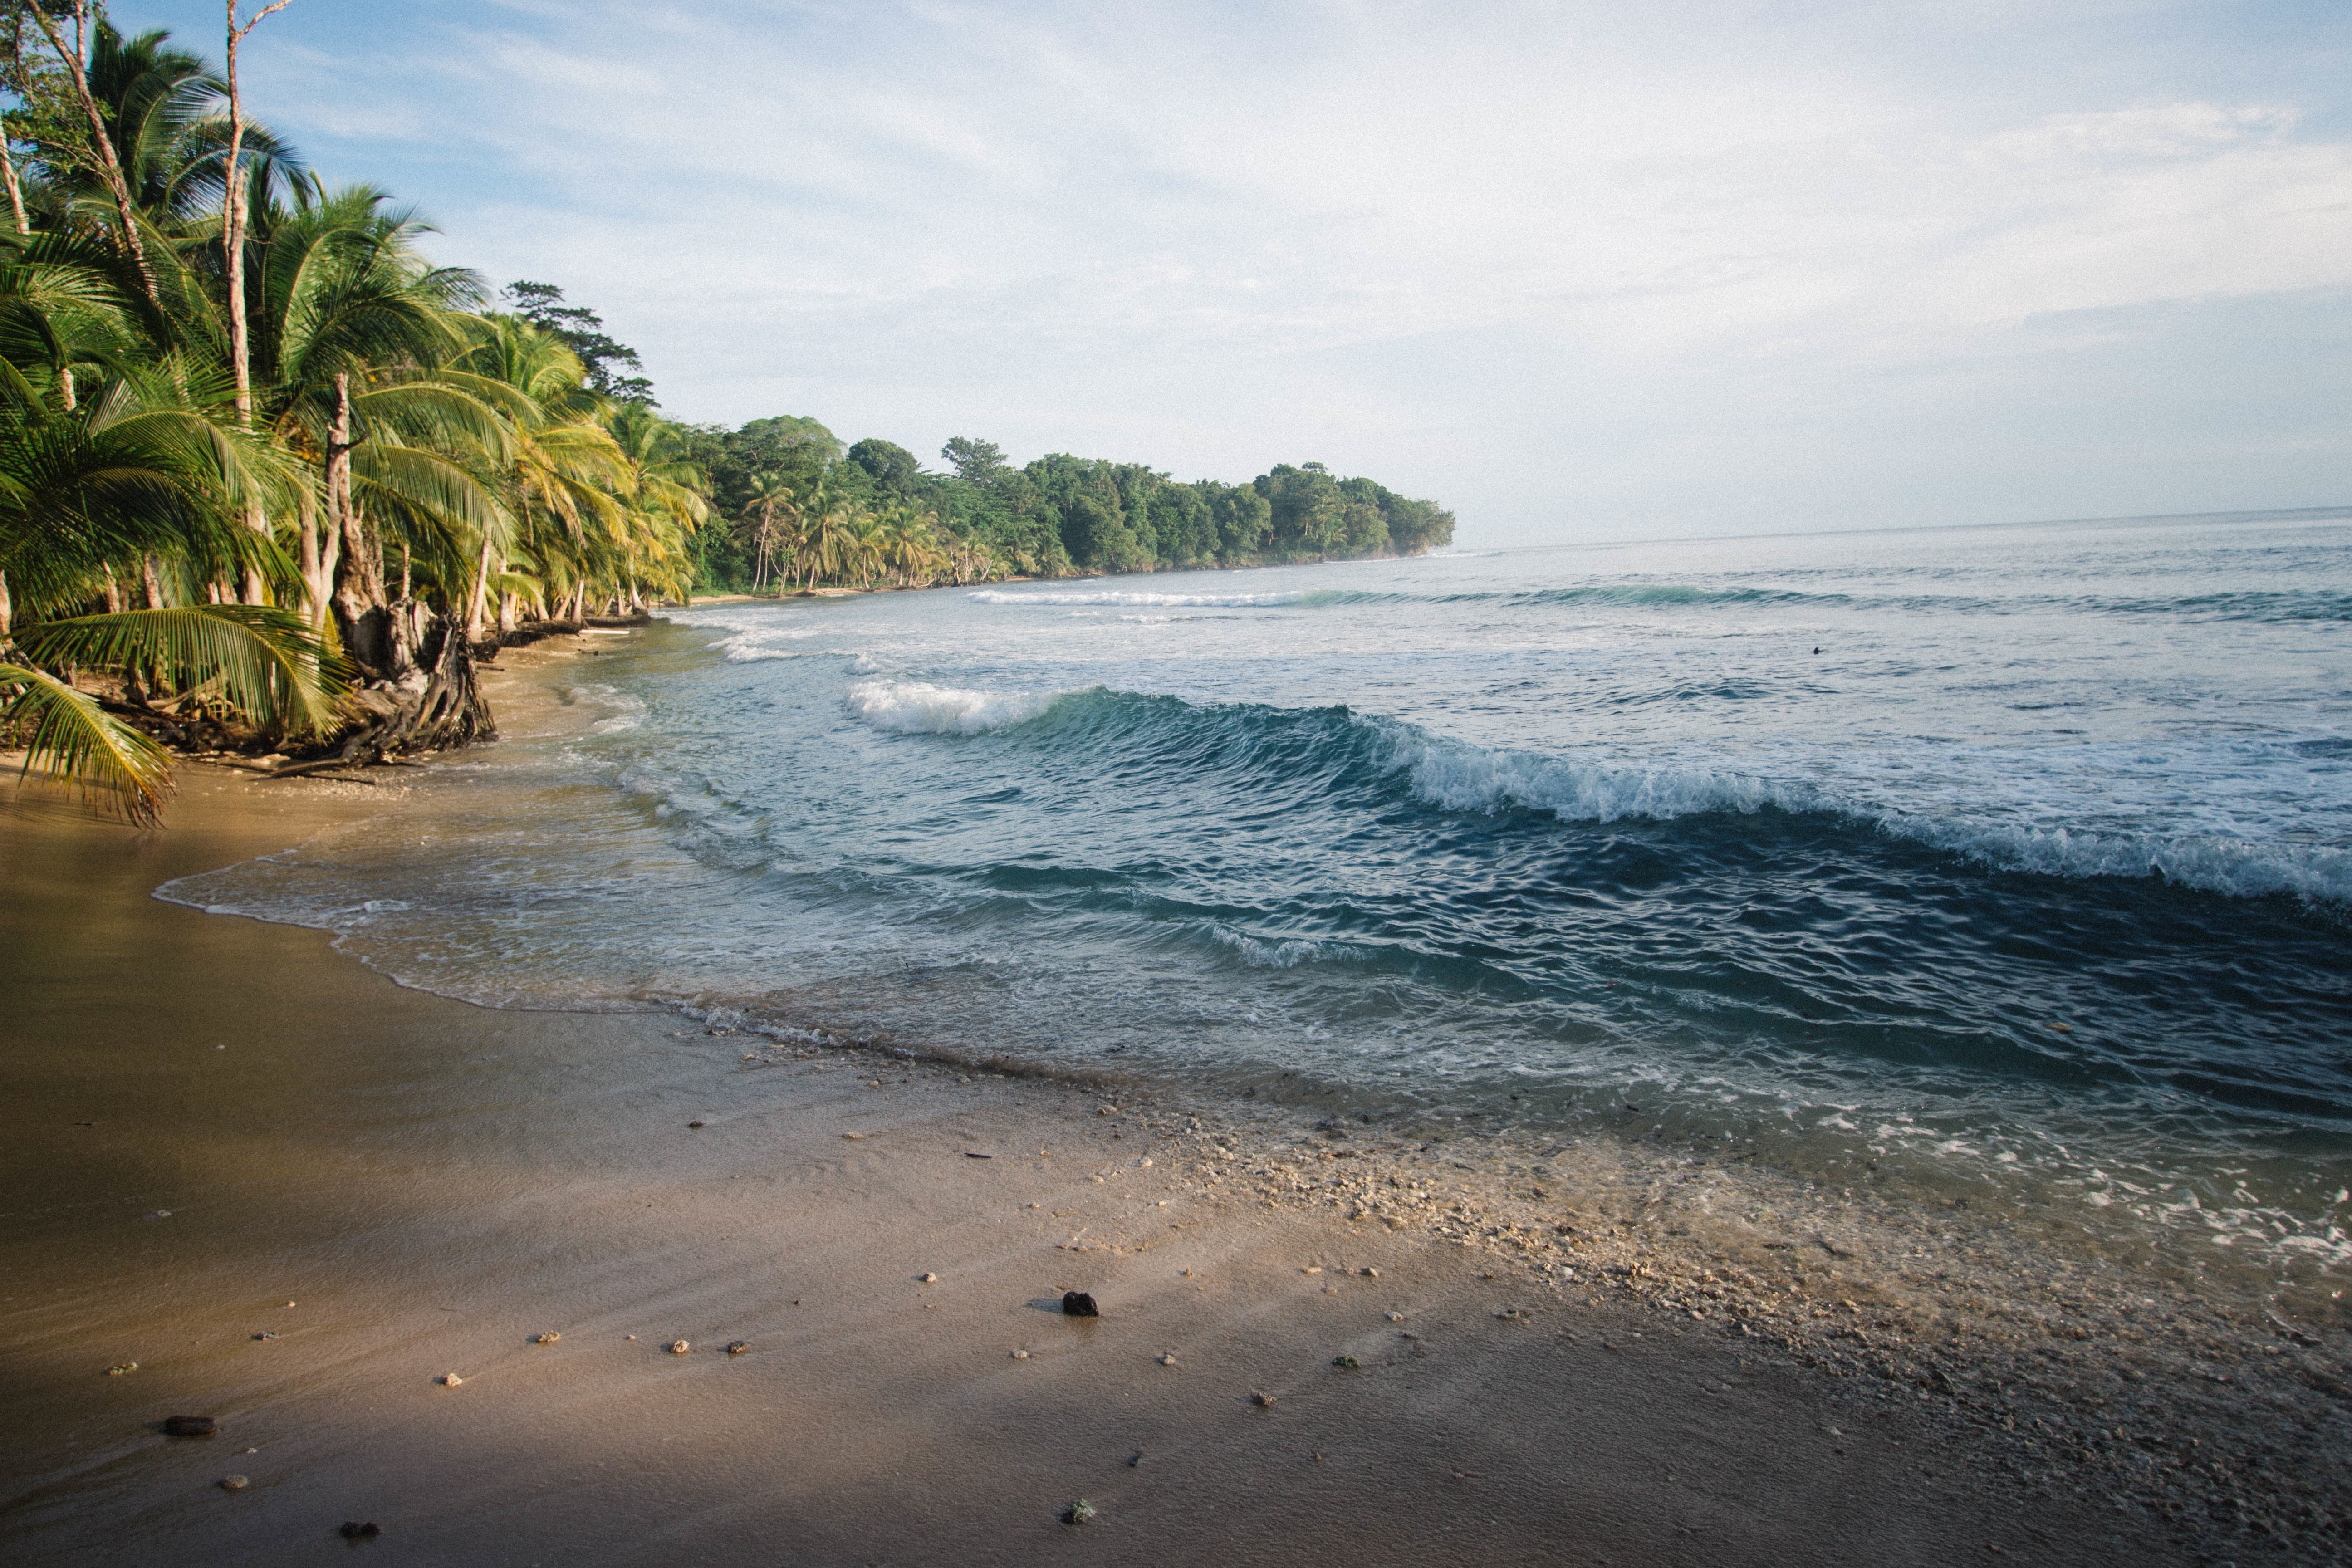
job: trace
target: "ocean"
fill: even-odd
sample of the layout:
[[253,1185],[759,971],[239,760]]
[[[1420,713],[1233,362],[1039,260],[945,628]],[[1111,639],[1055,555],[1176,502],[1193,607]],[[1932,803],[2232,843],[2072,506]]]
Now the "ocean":
[[1990,1194],[2095,1232],[2138,1229],[2257,1274],[2341,1286],[2352,1248],[2352,512],[2241,515],[1561,548],[704,606],[515,675],[500,745],[445,759],[427,787],[438,801],[163,889],[202,908],[318,926],[401,982],[498,1006],[678,1008],[748,1028],[1176,1079],[1226,1094],[1421,1125],[1612,1137],[1719,1153],[1810,1180],[1894,1173],[1922,1194]]

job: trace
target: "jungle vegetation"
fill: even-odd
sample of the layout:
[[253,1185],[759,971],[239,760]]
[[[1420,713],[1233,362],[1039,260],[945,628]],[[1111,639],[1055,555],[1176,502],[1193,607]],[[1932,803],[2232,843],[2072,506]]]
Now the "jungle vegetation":
[[123,36],[97,0],[0,0],[0,170],[8,206],[0,222],[0,745],[24,749],[27,773],[66,782],[137,822],[154,821],[169,789],[170,752],[237,747],[357,763],[494,734],[474,662],[504,642],[717,589],[776,593],[1410,553],[1451,541],[1453,514],[1314,464],[1278,466],[1249,483],[1180,482],[1148,467],[1053,455],[1015,468],[987,441],[951,439],[937,472],[889,440],[841,441],[812,417],[768,417],[729,430],[666,419],[637,355],[555,285],[521,279],[494,295],[477,275],[428,260],[424,220],[373,185],[331,185],[244,107],[237,64],[253,30],[293,0],[226,0],[223,70],[156,32]]

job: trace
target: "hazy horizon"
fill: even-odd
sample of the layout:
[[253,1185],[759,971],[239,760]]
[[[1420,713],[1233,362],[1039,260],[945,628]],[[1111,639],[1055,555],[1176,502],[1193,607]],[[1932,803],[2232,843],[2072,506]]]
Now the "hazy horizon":
[[[672,416],[731,425],[774,413],[813,414],[846,438],[883,435],[931,461],[950,435],[996,440],[1018,461],[1058,449],[1237,480],[1278,461],[1318,460],[1456,509],[1465,548],[2330,507],[2352,496],[2351,16],[2314,4],[2097,3],[2056,18],[2023,3],[1779,5],[739,5],[721,23],[684,6],[418,0],[391,15],[341,0],[298,0],[253,36],[245,68],[251,111],[290,137],[331,183],[378,182],[437,223],[436,260],[558,284],[640,352]],[[221,15],[210,0],[119,4],[125,28],[158,26],[217,61]]]

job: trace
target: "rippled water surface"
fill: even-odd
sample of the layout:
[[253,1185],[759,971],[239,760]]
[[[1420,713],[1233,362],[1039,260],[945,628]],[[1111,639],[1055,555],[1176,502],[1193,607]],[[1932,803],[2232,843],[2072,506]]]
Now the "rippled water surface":
[[1077,1062],[1135,1061],[1249,1089],[1729,1142],[1803,1163],[1882,1159],[2199,1231],[2243,1253],[2342,1266],[2352,1077],[2352,518],[2294,515],[1590,548],[704,607],[546,670],[577,719],[468,761],[446,808],[174,887],[171,897],[340,929],[363,955],[416,984],[509,1005],[691,1001],[790,1024]]

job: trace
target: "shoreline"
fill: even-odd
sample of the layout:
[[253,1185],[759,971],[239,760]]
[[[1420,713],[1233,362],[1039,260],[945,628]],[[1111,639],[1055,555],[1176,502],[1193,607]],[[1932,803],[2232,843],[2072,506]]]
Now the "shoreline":
[[[201,1078],[210,1004],[169,995],[174,979],[268,973],[230,1042],[324,1096],[316,1133],[274,1082],[246,1083],[274,1112],[257,1128],[224,1102],[160,1135],[161,1156],[63,1126],[13,1128],[19,1177],[54,1194],[9,1246],[7,1279],[47,1278],[100,1327],[68,1340],[48,1318],[1,1302],[12,1361],[38,1394],[10,1442],[32,1487],[0,1504],[0,1529],[45,1562],[130,1549],[142,1529],[219,1531],[250,1562],[297,1552],[293,1518],[251,1505],[356,1482],[373,1447],[309,1424],[248,1458],[254,1493],[215,1499],[177,1458],[179,1491],[100,1475],[142,1456],[242,1454],[243,1443],[164,1444],[130,1418],[153,1397],[249,1399],[230,1437],[322,1402],[387,1425],[409,1479],[460,1491],[427,1508],[407,1485],[377,1507],[467,1562],[463,1531],[543,1512],[530,1475],[460,1481],[435,1452],[453,1402],[495,1394],[508,1438],[570,1475],[614,1418],[613,1464],[668,1410],[688,1434],[764,1417],[703,1382],[709,1362],[646,1353],[655,1337],[749,1338],[748,1373],[786,1336],[794,1416],[885,1468],[921,1453],[931,1510],[904,1541],[843,1534],[819,1512],[872,1508],[871,1479],[837,1468],[795,1494],[827,1562],[939,1555],[1022,1562],[1079,1537],[1126,1560],[1171,1560],[1143,1518],[1191,1529],[1246,1505],[1285,1561],[1440,1552],[1459,1528],[1503,1560],[1912,1562],[2005,1551],[2034,1561],[2318,1560],[2341,1535],[2342,1358],[2294,1325],[2135,1307],[2130,1279],[2084,1278],[2038,1313],[2001,1298],[1993,1216],[1941,1216],[1946,1249],[1915,1268],[1886,1256],[1927,1237],[1863,1203],[1787,1188],[1781,1213],[1719,1214],[1726,1183],[1677,1151],[1346,1124],[1161,1080],[1085,1081],[988,1059],[780,1040],[664,1014],[500,1013],[399,988],[305,929],[214,918],[142,896],[178,871],[284,847],[333,821],[433,804],[335,782],[247,783],[224,772],[191,778],[170,832],[147,837],[41,810],[2,823],[17,883],[43,859],[80,855],[82,874],[12,895],[13,917],[139,934],[163,961],[90,970],[28,1013],[10,1117],[61,1109],[36,1041],[71,1054],[133,1006],[178,1026],[95,1051],[107,1065],[78,1080],[137,1121],[172,1113],[141,1068],[155,1047]],[[284,1350],[228,1331],[217,1298],[264,1316],[255,1256],[295,1253],[345,1319],[319,1332],[314,1369],[276,1386],[228,1368]],[[170,1265],[220,1276],[208,1305],[128,1279],[129,1306],[87,1300],[89,1243],[110,1229],[134,1253],[205,1237]],[[1085,1432],[1062,1468],[1012,1486],[1005,1455],[959,1420],[981,1407]],[[751,1283],[813,1251],[849,1287],[814,1329]],[[578,1516],[573,1561],[654,1561],[603,1538],[631,1514],[581,1475],[562,1489]],[[1281,1419],[1305,1410],[1353,1469],[1297,1469]],[[722,1520],[782,1503],[704,1496],[664,1538],[717,1542]],[[1033,1309],[1049,1285],[1098,1289],[1110,1321],[1085,1328]],[[364,1059],[316,1021],[380,1013],[388,1028]],[[878,1458],[860,1426],[904,1405],[916,1415]],[[1168,1437],[1109,1439],[1112,1406],[1160,1422]],[[1109,1529],[1073,1531],[1051,1511],[1088,1494]],[[1177,1499],[1128,1452],[1192,1466]],[[253,1180],[212,1173],[221,1150],[269,1156]],[[60,1464],[47,1416],[99,1447]],[[1043,1405],[1003,1379],[1054,1363]],[[142,1220],[75,1191],[137,1191]],[[268,1238],[222,1202],[285,1214]],[[689,1443],[701,1465],[739,1466],[722,1439]],[[565,1333],[561,1346],[516,1348],[541,1327]],[[747,1216],[741,1194],[794,1200]]]

